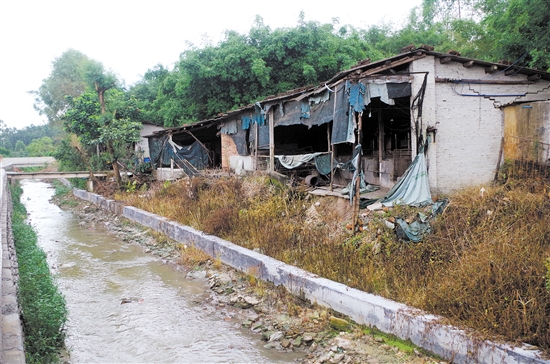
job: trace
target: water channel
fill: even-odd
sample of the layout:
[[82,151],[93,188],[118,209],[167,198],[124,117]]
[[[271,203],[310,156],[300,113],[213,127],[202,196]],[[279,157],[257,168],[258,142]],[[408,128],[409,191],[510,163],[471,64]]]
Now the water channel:
[[[41,181],[27,180],[22,182],[23,194],[21,198],[27,209],[30,222],[38,234],[39,244],[48,254],[48,262],[57,276],[59,286],[66,299],[69,312],[66,345],[70,353],[70,363],[189,363],[217,362],[230,363],[290,363],[298,356],[264,349],[259,337],[240,328],[239,320],[225,320],[213,310],[201,304],[206,296],[204,282],[187,280],[183,273],[168,265],[162,263],[159,258],[143,252],[141,247],[123,242],[99,224],[95,226],[81,225],[74,215],[48,202],[55,192],[50,185]],[[126,298],[130,303],[120,304]]]

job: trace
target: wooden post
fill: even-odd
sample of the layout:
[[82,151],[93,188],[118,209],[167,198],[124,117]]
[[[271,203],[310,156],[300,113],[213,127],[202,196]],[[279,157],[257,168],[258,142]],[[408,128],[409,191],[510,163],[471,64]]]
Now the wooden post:
[[258,170],[259,166],[259,153],[258,149],[259,145],[259,132],[258,125],[256,124],[252,124],[255,128],[255,141],[254,145],[255,151],[255,170]]
[[327,125],[327,131],[328,151],[329,151],[331,160],[330,161],[330,190],[332,193],[333,189],[333,183],[334,171],[333,173],[334,164],[333,159],[334,161],[334,155],[333,148],[331,142],[330,128],[330,124],[328,122]]
[[382,116],[382,111],[381,107],[378,111],[378,158],[377,162],[378,166],[378,170],[379,184],[381,183],[382,175],[382,165],[384,149],[384,128]]
[[270,161],[269,170],[270,172],[274,172],[274,141],[274,127],[273,112],[273,108],[272,106],[269,110],[268,118],[269,128],[269,133],[270,155]]
[[[353,217],[352,222],[354,233],[359,231],[358,220],[359,220],[360,202],[360,194],[362,163],[362,154],[360,149],[358,156],[356,164],[357,178],[355,182],[355,186],[351,187],[355,189],[353,208]],[[358,114],[357,127],[357,141],[356,146],[359,146],[362,150],[362,112]]]

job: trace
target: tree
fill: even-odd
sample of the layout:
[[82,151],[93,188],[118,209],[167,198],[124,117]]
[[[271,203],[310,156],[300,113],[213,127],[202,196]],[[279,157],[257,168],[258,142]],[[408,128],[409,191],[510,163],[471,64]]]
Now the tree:
[[[95,93],[87,92],[76,98],[69,98],[70,107],[63,117],[65,130],[76,135],[84,145],[95,146],[99,149],[105,148],[104,154],[111,163],[117,184],[122,184],[118,165],[120,158],[128,155],[128,144],[139,140],[139,134],[141,127],[139,110],[136,106],[137,102],[134,98],[126,99],[123,92],[115,89],[103,92],[103,105],[99,97],[100,92]],[[84,161],[86,159],[83,151],[76,148]],[[103,88],[98,80],[98,89]],[[87,161],[88,167],[91,171],[90,161]]]
[[56,148],[53,141],[50,137],[45,136],[41,138],[33,140],[26,148],[28,156],[34,157],[47,156],[51,156]]
[[[162,84],[169,75],[170,71],[162,65],[158,64],[152,69],[148,69],[140,81],[138,82],[129,89],[128,94],[136,99],[138,108],[142,111],[143,120],[159,125],[164,125],[164,119],[159,112],[159,102],[156,102]],[[167,126],[176,126],[168,123]]]
[[0,147],[0,157],[9,157],[11,153],[12,152],[3,147]]
[[86,77],[86,70],[90,64],[97,63],[82,53],[70,48],[52,62],[52,69],[49,77],[43,80],[41,85],[38,90],[30,92],[35,96],[35,101],[34,108],[42,115],[46,115],[49,121],[52,126],[60,126],[60,119],[68,107],[67,96],[76,97],[85,92],[89,86]]
[[311,21],[306,21],[301,13],[297,27],[271,30],[259,16],[248,35],[232,31],[226,31],[225,39],[215,46],[209,45],[202,48],[191,47],[182,53],[179,61],[173,71],[161,82],[155,103],[166,127],[212,117],[221,112],[247,105],[270,95],[286,91],[290,89],[318,83],[329,79],[336,73],[355,64],[359,61],[371,57],[375,60],[383,55],[360,37],[360,33],[351,27],[340,27],[337,31],[332,24],[321,24]]
[[27,156],[27,153],[25,144],[20,140],[18,140],[15,145],[15,149],[13,154],[11,155],[14,157],[23,157]]
[[525,65],[529,67],[550,70],[550,3],[546,0],[483,0],[479,6],[486,14],[481,23],[487,28],[487,38],[493,46],[491,50],[492,59],[504,59],[512,61],[517,61],[518,65]]

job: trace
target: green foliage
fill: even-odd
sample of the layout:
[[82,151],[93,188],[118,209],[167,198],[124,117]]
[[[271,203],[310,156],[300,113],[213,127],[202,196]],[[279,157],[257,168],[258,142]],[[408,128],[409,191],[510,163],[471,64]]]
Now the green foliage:
[[14,157],[25,157],[27,156],[27,152],[26,147],[23,141],[19,140],[18,140],[15,146],[14,151],[12,155]]
[[487,28],[487,37],[493,46],[490,50],[492,59],[506,59],[512,61],[520,60],[519,64],[550,71],[550,3],[545,0],[510,0],[506,1],[484,0],[481,5],[486,14],[481,23]]
[[68,105],[67,97],[77,97],[91,87],[86,78],[87,68],[92,64],[97,63],[82,53],[70,48],[52,62],[52,70],[48,78],[44,79],[38,91],[31,92],[35,97],[35,109],[42,115],[46,115],[52,126],[60,126],[60,119]]
[[52,180],[52,183],[55,189],[54,197],[59,197],[64,196],[72,192],[72,188],[68,187],[59,181],[57,180]]
[[0,146],[13,152],[18,141],[21,141],[25,145],[29,145],[33,140],[40,139],[47,136],[53,140],[56,139],[59,134],[57,130],[52,128],[48,125],[38,125],[40,126],[31,125],[21,129],[9,128],[4,123],[0,121]]
[[11,151],[5,148],[1,147],[0,148],[0,156],[5,157],[9,157],[11,153]]
[[86,190],[87,186],[87,179],[85,178],[71,178],[69,179],[68,179],[72,186],[73,186],[76,188]]
[[49,137],[46,136],[39,139],[34,139],[26,148],[27,154],[31,157],[50,156],[55,152],[55,148],[53,140]]
[[133,180],[135,181],[128,181],[126,187],[126,192],[129,193],[135,193],[137,190],[137,180]]
[[[124,158],[131,159],[133,152],[130,143],[138,141],[141,128],[141,113],[138,107],[138,102],[133,96],[127,97],[122,91],[115,89],[109,89],[98,93],[87,92],[76,98],[69,98],[70,106],[63,118],[66,131],[76,135],[83,144],[79,149],[79,160],[90,168],[94,166],[101,169],[105,161],[112,165],[118,182],[120,178],[118,171],[118,161]],[[68,147],[79,148],[74,141],[65,143],[56,155],[63,158]],[[97,147],[97,153],[85,153],[84,148],[93,146]],[[100,90],[105,81],[108,86],[111,78],[106,77],[106,79],[98,81],[98,87]],[[69,161],[75,165],[74,157],[69,157]]]
[[170,74],[169,70],[159,64],[146,72],[141,80],[130,88],[127,94],[135,98],[137,107],[142,111],[142,117],[144,121],[146,121],[157,124],[163,124],[162,117],[159,113],[158,107],[159,101],[156,102],[159,91],[164,81]]
[[[351,27],[335,30],[332,24],[321,24],[312,21],[306,22],[302,17],[298,27],[272,30],[263,24],[263,20],[257,16],[255,24],[247,34],[240,34],[234,31],[227,31],[224,40],[217,45],[207,45],[202,48],[191,47],[183,52],[178,63],[171,73],[159,67],[131,91],[140,100],[141,105],[151,108],[143,111],[156,122],[165,126],[174,126],[214,116],[218,113],[252,103],[269,95],[286,91],[290,89],[327,80],[343,68],[347,68],[364,58],[381,58],[382,54],[360,38],[360,33]],[[149,89],[158,85],[158,92],[152,102],[153,91]]]
[[58,350],[64,345],[64,327],[67,317],[67,312],[64,298],[58,289],[50,273],[46,260],[46,254],[37,245],[37,237],[32,227],[25,223],[26,211],[23,205],[19,202],[21,191],[20,186],[13,186],[12,191],[14,209],[12,219],[12,225],[19,266],[19,281],[18,296],[22,311],[23,327],[25,335],[25,349],[27,362],[36,363],[53,362],[57,360]]
[[58,169],[61,171],[81,171],[86,170],[87,165],[87,161],[83,159],[81,154],[77,153],[69,138],[64,138],[59,144],[56,149],[53,153],[54,158],[58,161]]
[[87,92],[75,98],[68,96],[69,108],[63,116],[65,129],[68,133],[73,133],[79,136],[84,144],[98,144],[98,140],[100,136],[99,127],[103,121],[100,113],[101,109],[99,101],[96,94],[91,92]]

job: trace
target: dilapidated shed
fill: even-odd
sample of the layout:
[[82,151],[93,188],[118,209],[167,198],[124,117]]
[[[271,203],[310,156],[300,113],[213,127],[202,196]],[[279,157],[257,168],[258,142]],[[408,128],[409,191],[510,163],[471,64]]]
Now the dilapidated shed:
[[[261,100],[255,104],[225,113],[214,119],[155,133],[149,143],[169,137],[181,145],[190,145],[199,141],[210,157],[209,166],[220,166],[240,173],[256,170],[268,170],[307,178],[313,176],[344,185],[351,179],[354,166],[360,165],[366,183],[391,188],[402,176],[421,149],[425,154],[430,189],[435,192],[449,192],[466,186],[487,183],[494,178],[495,171],[503,157],[524,157],[527,149],[535,157],[528,144],[537,146],[536,159],[547,164],[550,123],[548,108],[550,97],[550,73],[524,68],[509,62],[495,63],[462,57],[457,52],[445,53],[434,52],[432,47],[424,46],[419,48],[410,47],[399,55],[376,62],[364,61],[319,85],[301,88]],[[360,151],[362,156],[359,165],[353,159]]]

